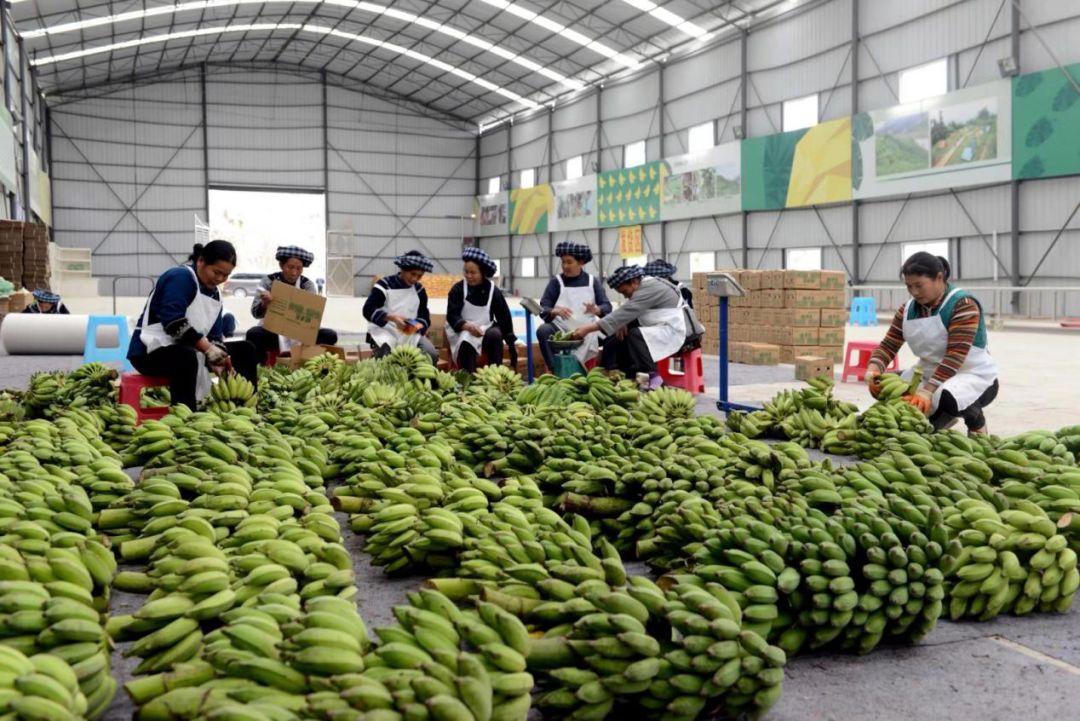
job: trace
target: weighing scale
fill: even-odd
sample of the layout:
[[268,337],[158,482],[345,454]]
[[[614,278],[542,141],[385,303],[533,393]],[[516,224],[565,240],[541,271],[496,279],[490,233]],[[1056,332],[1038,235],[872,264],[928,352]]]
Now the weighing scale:
[[760,409],[756,407],[742,404],[733,403],[729,401],[729,385],[728,362],[729,357],[728,340],[728,299],[732,297],[744,297],[747,293],[728,273],[707,273],[706,290],[709,295],[719,297],[719,393],[720,397],[717,403],[717,409],[726,414],[734,410],[752,412]]

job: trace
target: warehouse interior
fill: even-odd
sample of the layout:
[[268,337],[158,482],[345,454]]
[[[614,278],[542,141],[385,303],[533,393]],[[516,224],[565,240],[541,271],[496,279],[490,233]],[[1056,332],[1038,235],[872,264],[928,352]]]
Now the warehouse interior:
[[[0,700],[0,714],[20,719],[487,721],[764,717],[765,721],[1073,718],[1080,691],[1074,594],[1080,584],[1080,386],[1072,378],[1080,309],[1080,7],[1072,0],[3,0],[0,9],[4,102],[0,115]],[[571,361],[581,340],[552,317],[570,257],[621,312],[638,307],[627,292],[668,277],[705,328],[703,336],[657,354],[639,368],[623,334],[594,326],[624,350]],[[212,296],[216,319],[193,349],[199,408],[179,406],[172,365],[150,374],[133,355],[177,266],[193,271],[191,310]],[[318,301],[303,342],[279,333],[256,370],[235,347],[253,340],[290,256]],[[474,306],[497,328],[496,293],[510,316],[503,359],[470,374],[458,350]],[[408,269],[421,270],[425,305],[404,312],[433,350],[412,339],[383,359],[377,337]],[[912,282],[935,272],[900,270],[917,253],[947,261],[928,319],[946,327],[929,356],[908,329],[923,308]],[[236,248],[225,280],[209,290],[191,250],[221,238]],[[945,372],[959,333],[943,316],[955,288],[978,309],[956,369]],[[487,310],[470,301],[469,258],[491,286]],[[560,330],[552,368],[536,326]],[[983,355],[993,377],[958,382]],[[493,347],[476,342],[473,365],[488,362]],[[670,263],[668,275],[625,269]],[[226,313],[236,329],[215,336]]]

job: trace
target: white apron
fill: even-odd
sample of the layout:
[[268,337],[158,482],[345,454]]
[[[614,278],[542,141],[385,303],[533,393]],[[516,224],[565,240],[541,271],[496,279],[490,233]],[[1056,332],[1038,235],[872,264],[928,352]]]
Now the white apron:
[[[387,314],[399,315],[407,319],[416,318],[420,305],[420,298],[414,285],[403,289],[382,289],[386,297],[383,308]],[[418,346],[421,338],[420,332],[409,334],[401,332],[392,322],[387,322],[384,326],[369,325],[368,332],[377,346],[387,345],[392,349],[399,346]]]
[[446,334],[450,344],[451,357],[456,361],[459,348],[464,341],[473,347],[479,355],[481,350],[483,335],[492,325],[491,314],[490,310],[495,290],[494,282],[489,281],[490,285],[488,300],[485,306],[475,305],[468,302],[468,285],[463,282],[463,293],[465,297],[462,313],[462,320],[476,324],[481,329],[481,335],[477,337],[464,330],[459,334],[449,327],[446,328]]
[[[291,349],[293,346],[302,345],[301,341],[288,338],[279,334],[278,336],[279,350],[280,353],[291,353]],[[299,288],[302,276],[298,276],[297,281],[292,285]],[[264,325],[264,318],[259,318],[256,324],[260,327]],[[285,282],[284,280],[279,282]]]
[[[915,300],[909,300],[904,307],[904,319],[902,328],[905,341],[918,358],[916,365],[904,371],[901,377],[910,381],[916,368],[922,369],[922,378],[927,379],[932,375],[945,356],[948,343],[948,330],[940,315],[934,315],[924,318],[908,319],[909,305]],[[998,374],[997,365],[986,350],[972,345],[962,366],[956,374],[937,388],[932,398],[931,415],[937,410],[942,392],[948,390],[956,400],[958,410],[964,410],[977,400],[994,382]],[[954,288],[941,303],[942,308],[958,290]]]
[[[185,317],[191,326],[202,335],[207,335],[213,327],[222,309],[222,302],[204,294],[199,289],[200,284],[192,266],[185,266],[191,273],[196,283],[196,296],[186,310]],[[148,299],[143,316],[140,336],[149,353],[161,348],[174,345],[176,341],[165,331],[161,323],[149,324],[149,315],[150,299]],[[212,384],[210,373],[205,364],[205,354],[197,353],[198,365],[195,393],[197,400],[201,400],[209,394]]]
[[638,320],[642,335],[648,347],[653,361],[657,362],[673,355],[681,349],[686,340],[686,318],[684,310],[684,302],[680,295],[678,305],[671,308],[653,309],[642,314]]
[[[561,274],[556,276],[560,287],[560,292],[555,305],[571,309],[575,314],[569,319],[556,318],[553,322],[561,331],[572,331],[581,326],[589,324],[595,320],[595,316],[584,311],[585,305],[595,303],[595,293],[591,276],[586,273],[587,285],[580,287],[565,287]],[[599,356],[600,331],[596,331],[587,335],[582,344],[572,352],[575,357],[583,367],[590,360]]]

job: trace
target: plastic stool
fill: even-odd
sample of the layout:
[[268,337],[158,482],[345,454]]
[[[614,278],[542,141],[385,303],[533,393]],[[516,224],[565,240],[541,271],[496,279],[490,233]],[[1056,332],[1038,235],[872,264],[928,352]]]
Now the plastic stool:
[[866,326],[871,326],[876,325],[877,321],[876,312],[876,300],[872,297],[856,297],[852,299],[850,310],[848,323],[851,325]]
[[[665,385],[680,387],[693,394],[701,394],[705,392],[702,353],[700,347],[686,352],[663,359],[657,363],[658,372],[663,379]],[[675,370],[672,366],[673,359],[681,361],[682,371]]]
[[[113,315],[89,315],[87,322],[87,327],[84,348],[83,362],[121,362],[123,371],[133,371],[134,369],[127,358],[129,343],[128,321],[125,316]],[[97,332],[99,327],[117,326],[118,334],[118,346],[109,348],[102,348],[97,345]]]
[[[878,344],[873,342],[859,341],[849,341],[846,346],[844,358],[844,367],[841,377],[841,382],[845,382],[849,374],[854,375],[857,381],[865,380],[865,373],[870,359]],[[895,356],[886,370],[891,373],[899,370],[898,360]],[[852,364],[852,356],[853,350],[857,356],[856,362]]]
[[[447,337],[444,344],[448,352],[448,365],[450,371],[460,370],[460,367],[457,363],[451,348],[449,338]],[[478,357],[477,362],[477,369],[487,365],[487,357],[485,352],[481,352]]]
[[279,351],[267,351],[265,359],[263,365],[267,367],[273,368],[277,364],[279,357]]
[[162,406],[143,408],[141,404],[141,392],[143,388],[164,387],[169,387],[169,379],[165,377],[146,376],[133,372],[123,372],[120,377],[119,403],[131,406],[137,414],[137,423],[139,424],[148,419],[160,419],[167,415],[170,410],[169,406]]

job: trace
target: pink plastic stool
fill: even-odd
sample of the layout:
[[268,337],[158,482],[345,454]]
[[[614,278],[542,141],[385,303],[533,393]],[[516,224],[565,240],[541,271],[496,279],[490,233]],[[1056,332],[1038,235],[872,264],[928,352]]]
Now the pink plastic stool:
[[[854,375],[857,381],[864,380],[867,367],[873,353],[878,347],[878,343],[863,341],[849,341],[845,347],[844,367],[840,382],[846,382],[848,374]],[[895,372],[899,370],[898,361],[895,356],[886,371]],[[852,352],[856,352],[857,360],[852,364]]]
[[[665,385],[680,387],[693,394],[703,394],[705,390],[701,348],[697,348],[684,353],[663,359],[657,363],[657,369],[663,380]],[[676,371],[671,366],[671,361],[676,358],[681,359],[683,371]]]

